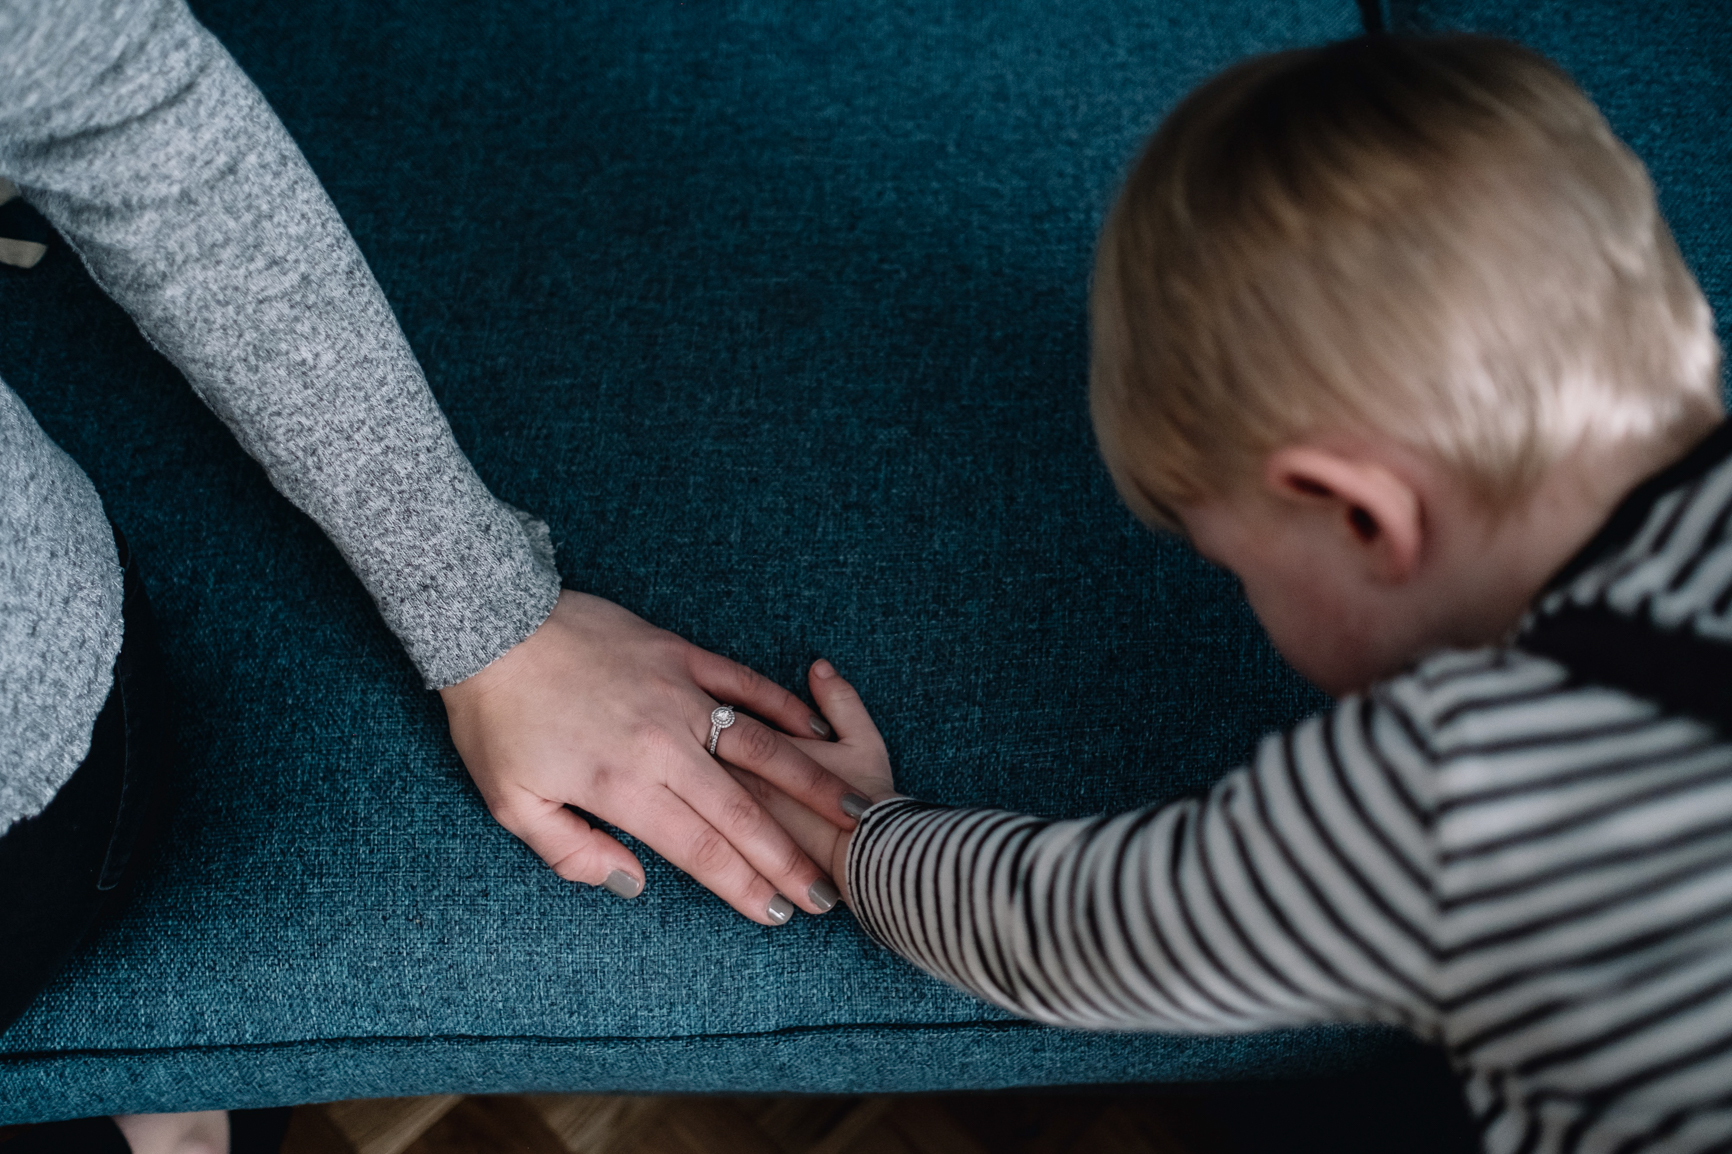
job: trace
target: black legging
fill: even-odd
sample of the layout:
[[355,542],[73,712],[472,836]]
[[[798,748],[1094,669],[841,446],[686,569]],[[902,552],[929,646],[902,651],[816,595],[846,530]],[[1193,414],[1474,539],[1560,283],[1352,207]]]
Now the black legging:
[[124,573],[123,642],[115,663],[115,683],[95,723],[90,750],[84,762],[39,815],[17,822],[0,840],[0,1034],[17,1019],[85,937],[118,907],[143,863],[163,796],[163,779],[173,760],[172,719],[153,617],[130,551],[117,529],[115,536]]

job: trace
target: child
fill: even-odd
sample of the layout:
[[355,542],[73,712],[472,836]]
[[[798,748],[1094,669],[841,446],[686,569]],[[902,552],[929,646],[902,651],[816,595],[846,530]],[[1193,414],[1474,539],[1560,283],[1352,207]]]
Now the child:
[[1485,39],[1377,37],[1245,62],[1204,85],[1169,118],[1136,165],[1101,236],[1093,293],[1092,411],[1105,458],[1127,503],[1234,572],[1284,656],[1341,701],[1334,710],[1273,737],[1206,797],[1097,820],[1049,822],[991,810],[951,810],[893,797],[885,749],[858,698],[824,661],[814,665],[810,687],[841,741],[801,746],[876,801],[852,836],[770,798],[816,861],[829,863],[867,932],[927,970],[1019,1014],[1084,1028],[1237,1031],[1337,1020],[1396,1022],[1449,1049],[1491,1151],[1732,1150],[1732,427],[1721,423],[1719,353],[1707,307],[1674,246],[1642,167],[1560,71],[1520,47]]

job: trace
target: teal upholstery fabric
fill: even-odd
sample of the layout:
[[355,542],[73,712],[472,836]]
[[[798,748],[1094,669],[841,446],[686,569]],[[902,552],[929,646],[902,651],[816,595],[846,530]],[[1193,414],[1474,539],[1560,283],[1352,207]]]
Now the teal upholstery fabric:
[[[448,0],[194,0],[295,133],[372,263],[466,450],[497,494],[551,523],[564,578],[796,687],[806,662],[829,656],[876,708],[907,791],[937,800],[1083,815],[1194,791],[1250,752],[1257,736],[1323,704],[1273,654],[1229,578],[1132,521],[1095,458],[1085,408],[1085,291],[1094,232],[1125,163],[1164,110],[1200,79],[1245,53],[1353,35],[1359,16],[1349,0],[899,2]],[[1219,1039],[1068,1034],[1014,1021],[926,978],[866,942],[844,912],[770,929],[747,923],[650,854],[647,893],[633,904],[559,881],[488,817],[444,734],[442,714],[328,542],[287,505],[39,221],[14,204],[0,231],[53,242],[36,270],[0,269],[0,372],[93,479],[136,551],[160,621],[187,754],[162,855],[129,907],[0,1039],[0,1121],[452,1091],[872,1091],[1217,1079],[1362,1069],[1411,1052],[1393,1033],[1349,1028]]]

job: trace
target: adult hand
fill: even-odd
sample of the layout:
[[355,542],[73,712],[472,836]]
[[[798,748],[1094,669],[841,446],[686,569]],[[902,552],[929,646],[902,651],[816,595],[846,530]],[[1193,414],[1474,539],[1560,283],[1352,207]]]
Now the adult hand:
[[[796,904],[814,914],[832,907],[837,895],[821,872],[738,781],[707,752],[711,710],[719,701],[751,711],[788,731],[828,737],[829,727],[793,695],[748,668],[699,648],[605,600],[567,590],[535,633],[475,676],[442,690],[454,742],[494,817],[538,854],[562,878],[606,887],[622,897],[636,897],[644,885],[642,865],[624,846],[565,807],[577,806],[636,836],[747,917],[770,926],[787,921]],[[854,791],[767,725],[743,715],[721,734],[716,755],[770,783],[828,820],[852,828],[842,799]]]
[[[885,744],[856,690],[823,659],[812,665],[808,678],[814,699],[835,729],[836,742],[794,741],[795,745],[849,783],[856,795],[873,802],[897,796]],[[846,858],[853,832],[840,829],[765,780],[735,771],[734,776],[796,841],[810,858],[826,867],[845,901],[847,897]]]

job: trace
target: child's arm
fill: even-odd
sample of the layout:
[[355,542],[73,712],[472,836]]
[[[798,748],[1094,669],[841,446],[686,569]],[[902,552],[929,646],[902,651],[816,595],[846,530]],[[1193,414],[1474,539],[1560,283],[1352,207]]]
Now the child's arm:
[[[1376,698],[1347,700],[1336,711],[1266,740],[1253,764],[1229,774],[1206,796],[1109,818],[1051,822],[1001,811],[949,809],[895,797],[873,805],[851,837],[816,818],[790,826],[811,855],[836,869],[858,919],[874,938],[930,972],[1014,1012],[1053,1024],[1105,1029],[1244,1030],[1335,1019],[1395,1021],[1427,1031],[1433,914],[1424,751],[1413,744],[1395,704]],[[882,743],[848,683],[814,674],[811,689],[841,740],[810,752],[870,797],[883,798],[891,789]],[[787,823],[790,806],[770,806]]]

